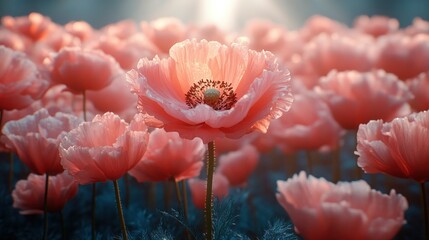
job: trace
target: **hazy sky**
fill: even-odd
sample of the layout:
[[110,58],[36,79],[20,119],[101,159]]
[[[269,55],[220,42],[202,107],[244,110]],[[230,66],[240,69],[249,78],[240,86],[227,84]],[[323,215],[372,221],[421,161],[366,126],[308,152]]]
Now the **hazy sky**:
[[410,24],[415,17],[421,17],[429,21],[429,1],[425,0],[0,0],[0,12],[1,16],[9,15],[16,16],[26,15],[31,12],[38,12],[51,17],[53,21],[62,24],[72,21],[83,20],[98,28],[110,23],[125,19],[132,19],[136,21],[145,20],[152,20],[159,17],[176,17],[187,23],[203,24],[208,23],[215,23],[225,30],[240,30],[248,20],[255,18],[262,18],[269,19],[284,26],[289,29],[295,29],[301,27],[310,16],[317,14],[326,16],[342,22],[350,26],[357,15],[385,15],[399,19],[403,27]]

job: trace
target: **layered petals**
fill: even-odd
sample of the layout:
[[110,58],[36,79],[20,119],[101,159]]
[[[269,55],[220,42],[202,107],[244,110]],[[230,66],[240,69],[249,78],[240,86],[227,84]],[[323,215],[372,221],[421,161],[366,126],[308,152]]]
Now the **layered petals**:
[[103,115],[98,115],[90,122],[83,123],[68,133],[62,140],[60,145],[61,163],[66,170],[81,184],[85,184],[97,182],[104,182],[108,180],[117,180],[138,163],[145,153],[148,135],[146,127],[139,126],[139,123],[134,123],[133,121],[140,121],[140,116],[136,116],[131,124],[128,124],[118,116],[110,112]]
[[43,174],[47,173],[53,175],[63,172],[64,170],[60,163],[60,158],[58,150],[58,146],[62,137],[73,128],[77,127],[80,122],[78,118],[72,115],[59,112],[51,116],[46,109],[42,109],[34,113],[18,120],[8,121],[4,126],[2,131],[6,138],[6,146],[16,152],[19,157],[32,172],[39,174]]
[[197,138],[190,140],[180,138],[177,132],[166,132],[162,129],[155,129],[150,134],[146,153],[143,158],[133,169],[129,171],[130,175],[136,178],[139,182],[148,181],[167,181],[172,180],[179,181],[199,176],[205,155],[206,149],[201,139]]
[[357,135],[357,151],[354,153],[358,155],[358,165],[365,171],[369,173],[383,173],[397,177],[413,179],[419,182],[424,182],[429,180],[429,168],[426,162],[429,157],[429,150],[426,145],[429,140],[429,112],[425,111],[401,118],[397,118],[390,122],[376,121],[371,121],[367,124],[360,125]]
[[49,81],[47,79],[43,78],[36,65],[22,53],[2,46],[0,46],[0,58],[2,59],[0,63],[0,109],[9,110],[26,108],[36,100],[42,97],[50,85]]
[[299,175],[295,175],[286,181],[277,181],[278,192],[276,196],[279,203],[288,213],[293,222],[298,233],[306,239],[329,239],[334,236],[337,239],[392,239],[404,223],[404,212],[408,207],[408,203],[404,197],[393,190],[388,195],[371,189],[367,183],[363,181],[331,183],[322,178],[318,179],[311,176],[307,177],[303,171]]
[[100,51],[90,50],[83,50],[79,48],[63,48],[54,59],[52,63],[52,68],[51,77],[54,82],[64,84],[72,91],[80,93],[86,90],[99,90],[108,86],[113,80],[113,79],[121,74],[121,70],[117,62],[112,57],[105,54]]
[[[27,214],[43,214],[44,210],[44,200],[46,176],[42,175],[30,174],[26,180],[21,180],[16,183],[15,188],[12,193],[13,203],[13,207],[20,209],[20,214],[26,215]],[[47,199],[47,212],[56,212],[61,210],[69,200],[77,194],[78,190],[78,183],[69,175],[65,172],[49,177],[49,183]]]
[[320,80],[319,86],[315,87],[315,91],[321,95],[330,108],[333,115],[337,122],[345,129],[357,129],[359,124],[366,123],[374,119],[381,119],[389,121],[396,117],[404,116],[410,112],[407,102],[413,97],[406,85],[394,75],[381,70],[369,72],[346,71],[342,72],[332,71],[325,77]]

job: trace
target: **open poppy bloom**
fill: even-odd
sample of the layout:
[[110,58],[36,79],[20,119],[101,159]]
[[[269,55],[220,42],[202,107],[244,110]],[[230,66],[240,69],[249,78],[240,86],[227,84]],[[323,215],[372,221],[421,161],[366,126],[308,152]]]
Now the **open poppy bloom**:
[[387,195],[371,189],[369,185],[363,180],[352,182],[340,182],[336,184],[329,182],[322,178],[318,179],[311,176],[306,176],[305,171],[285,181],[277,181],[278,190],[277,199],[283,208],[287,211],[295,226],[295,230],[305,239],[375,239],[392,239],[404,223],[404,212],[408,207],[407,200],[402,195],[398,194],[393,190]]
[[132,89],[138,96],[140,111],[153,116],[162,122],[166,131],[177,131],[183,138],[190,138],[199,137],[206,143],[221,137],[237,138],[256,129],[265,132],[271,119],[280,117],[283,112],[288,110],[292,102],[289,72],[285,69],[281,69],[274,55],[269,52],[258,52],[250,50],[244,45],[234,43],[230,46],[222,45],[218,42],[202,40],[188,40],[175,44],[170,50],[170,57],[166,59],[155,57],[152,61],[145,58],[140,60],[136,70],[129,71],[127,77]]
[[83,123],[68,133],[62,140],[60,144],[61,163],[66,170],[81,184],[85,184],[98,182],[113,181],[118,179],[137,164],[144,154],[146,150],[147,137],[148,137],[146,126],[141,126],[144,125],[137,115],[132,122],[128,124],[118,116],[110,112],[103,115],[96,115],[92,121]]

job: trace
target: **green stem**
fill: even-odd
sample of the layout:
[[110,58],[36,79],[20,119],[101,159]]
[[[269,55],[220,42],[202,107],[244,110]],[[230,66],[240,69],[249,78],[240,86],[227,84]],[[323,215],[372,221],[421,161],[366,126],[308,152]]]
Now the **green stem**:
[[47,209],[48,205],[47,203],[48,199],[48,195],[49,181],[49,175],[50,174],[46,173],[45,184],[44,202],[44,224],[43,235],[42,239],[45,240],[47,239],[48,223]]
[[9,190],[11,193],[13,189],[14,175],[14,154],[13,152],[9,152],[9,166],[10,164],[9,169]]
[[427,204],[426,193],[425,182],[421,182],[420,185],[422,197],[423,206],[424,220],[425,238],[427,240],[429,240],[429,227],[428,208]]
[[206,239],[208,240],[212,240],[213,238],[212,214],[213,200],[213,195],[212,191],[213,183],[213,177],[215,165],[215,146],[213,141],[208,143],[208,152],[207,173],[207,184],[206,188],[205,209],[205,215],[206,235]]
[[125,222],[123,213],[122,208],[120,196],[119,188],[117,180],[114,180],[113,182],[114,184],[116,201],[118,212],[119,215],[122,232],[122,234],[123,240],[128,240],[127,232]]
[[60,217],[61,229],[62,239],[65,240],[66,238],[66,230],[65,226],[64,215],[62,210],[60,210],[59,215],[60,213]]
[[91,232],[92,240],[95,240],[96,234],[96,218],[95,220],[96,212],[96,183],[93,183],[92,186],[92,203],[91,220]]

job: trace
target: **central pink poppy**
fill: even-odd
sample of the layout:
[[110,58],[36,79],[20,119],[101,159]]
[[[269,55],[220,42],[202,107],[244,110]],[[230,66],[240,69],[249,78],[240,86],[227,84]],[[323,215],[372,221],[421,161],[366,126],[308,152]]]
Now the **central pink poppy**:
[[[247,133],[257,130],[266,132],[271,119],[277,118],[289,109],[293,100],[291,92],[289,71],[279,65],[274,55],[267,51],[258,52],[248,49],[245,45],[234,43],[228,46],[212,41],[205,41],[187,40],[176,44],[170,49],[169,58],[163,59],[156,57],[152,60],[145,58],[140,60],[137,66],[137,70],[128,71],[127,79],[131,86],[131,91],[138,95],[140,111],[152,116],[161,123],[166,131],[177,131],[184,138],[200,137],[206,143],[221,137],[238,138]],[[155,125],[153,118],[147,118],[149,125]]]

